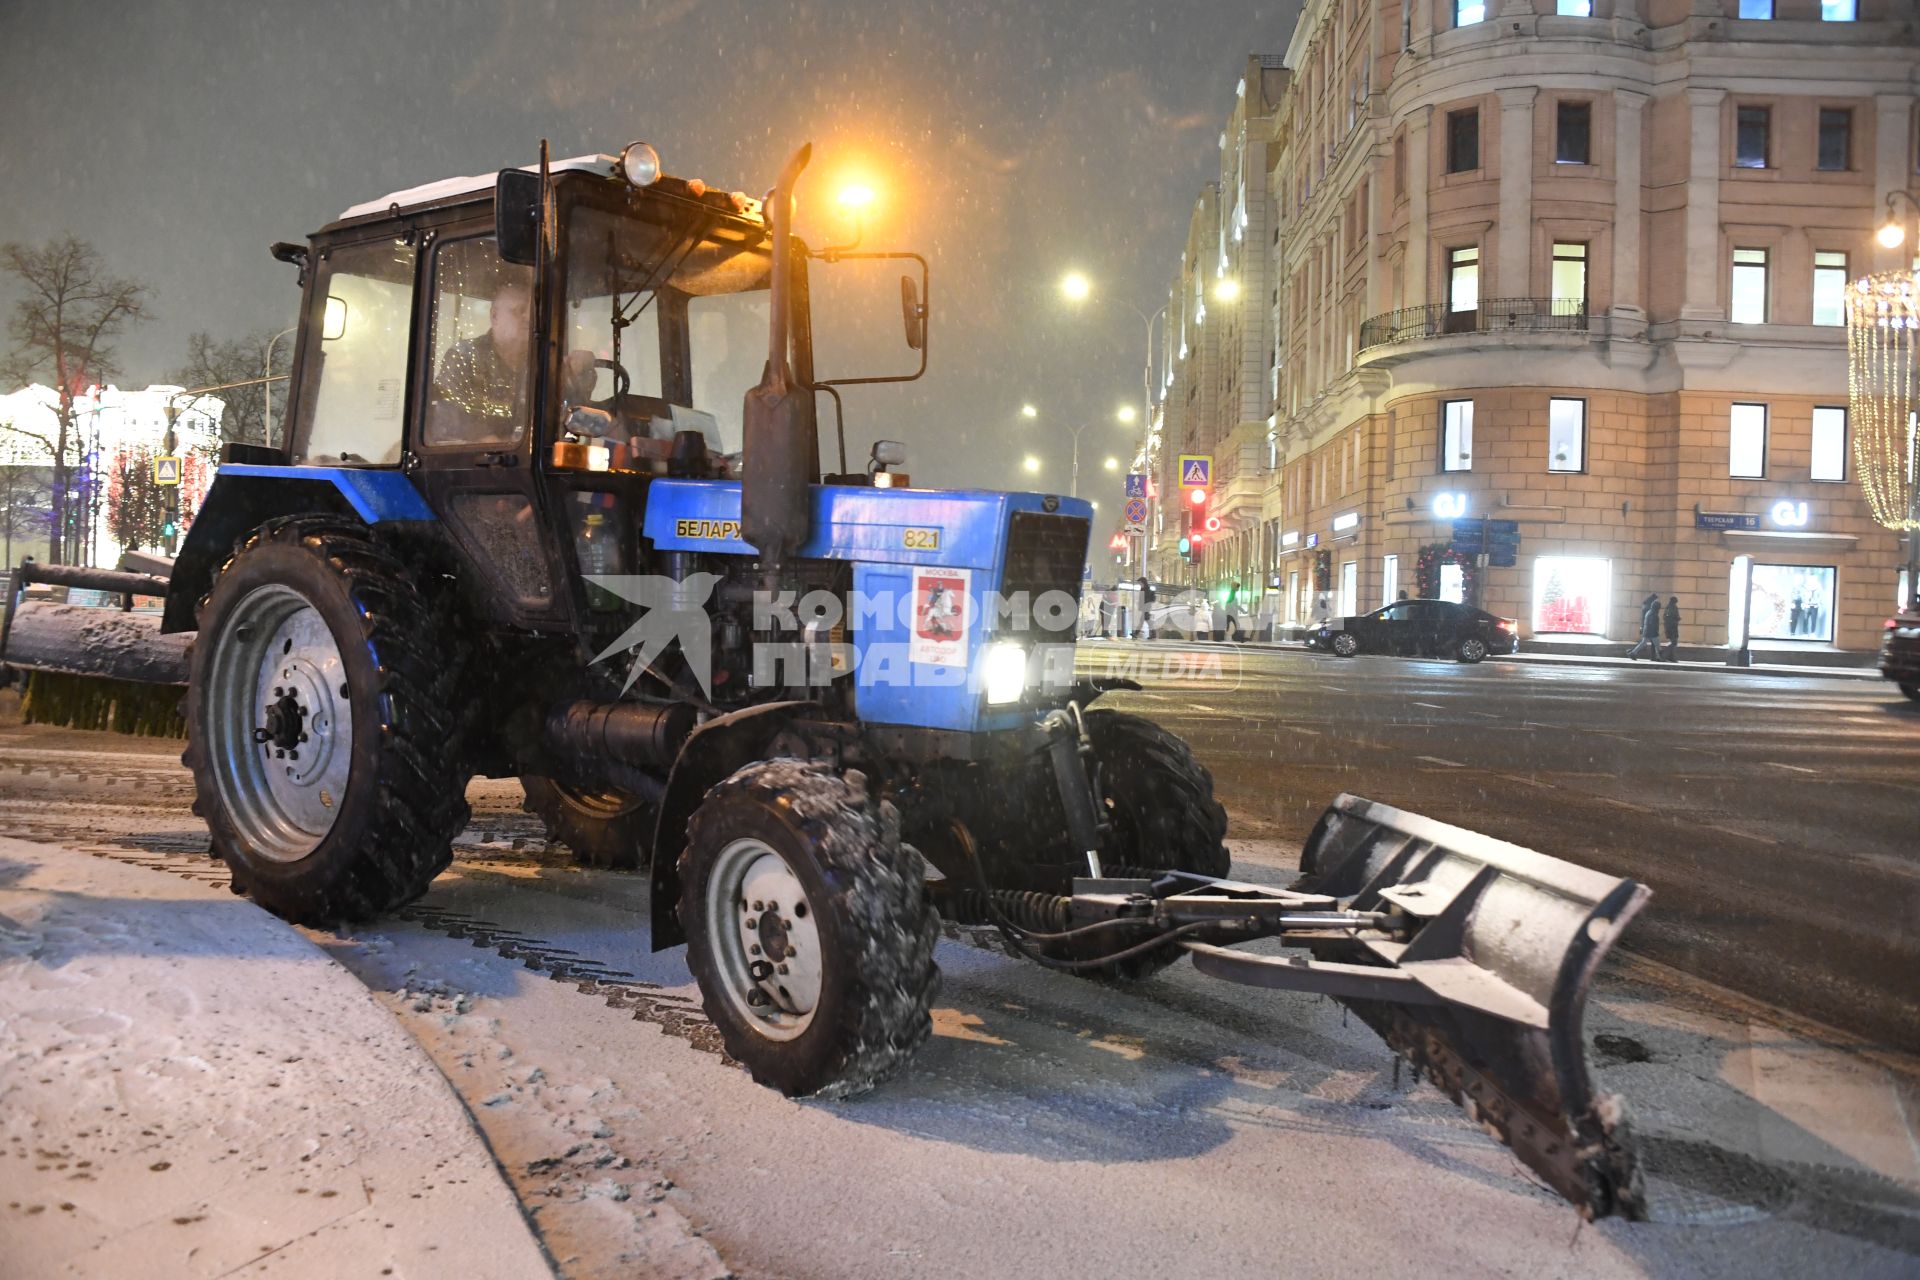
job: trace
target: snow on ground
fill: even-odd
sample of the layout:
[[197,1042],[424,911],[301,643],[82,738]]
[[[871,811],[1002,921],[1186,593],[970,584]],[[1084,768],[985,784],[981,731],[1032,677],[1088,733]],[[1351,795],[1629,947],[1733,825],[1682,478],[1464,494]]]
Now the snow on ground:
[[384,1276],[541,1277],[552,1269],[464,1109],[431,1061],[366,990],[303,937],[242,899],[187,879],[57,847],[0,838],[0,1273],[13,1280],[41,1277]]

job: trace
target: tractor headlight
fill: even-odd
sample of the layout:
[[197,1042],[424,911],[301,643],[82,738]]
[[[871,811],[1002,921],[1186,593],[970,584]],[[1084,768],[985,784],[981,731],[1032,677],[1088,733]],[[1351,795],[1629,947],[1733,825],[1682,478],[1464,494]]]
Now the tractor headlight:
[[619,164],[622,174],[633,187],[642,188],[652,185],[661,175],[660,157],[654,147],[644,142],[632,142],[622,151]]
[[1025,689],[1027,670],[1027,652],[1020,644],[1001,641],[988,645],[985,650],[982,667],[984,686],[988,705],[1004,705],[1019,701]]

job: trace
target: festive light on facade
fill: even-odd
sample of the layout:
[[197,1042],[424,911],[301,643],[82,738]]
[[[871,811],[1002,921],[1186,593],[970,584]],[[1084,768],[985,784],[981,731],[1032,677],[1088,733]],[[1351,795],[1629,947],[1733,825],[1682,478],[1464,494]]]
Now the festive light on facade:
[[1884,272],[1857,280],[1847,289],[1847,320],[1849,339],[1849,411],[1853,457],[1861,488],[1876,522],[1891,530],[1920,530],[1920,511],[1915,504],[1915,477],[1920,468],[1920,437],[1916,433],[1916,344],[1920,339],[1920,283],[1910,271]]

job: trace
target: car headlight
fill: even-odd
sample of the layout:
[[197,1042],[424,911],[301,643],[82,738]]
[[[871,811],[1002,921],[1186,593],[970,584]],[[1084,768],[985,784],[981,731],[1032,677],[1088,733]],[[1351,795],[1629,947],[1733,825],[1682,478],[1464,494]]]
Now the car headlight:
[[1020,644],[1002,641],[987,645],[982,662],[983,681],[988,705],[1003,705],[1019,701],[1025,689],[1027,670],[1027,652]]

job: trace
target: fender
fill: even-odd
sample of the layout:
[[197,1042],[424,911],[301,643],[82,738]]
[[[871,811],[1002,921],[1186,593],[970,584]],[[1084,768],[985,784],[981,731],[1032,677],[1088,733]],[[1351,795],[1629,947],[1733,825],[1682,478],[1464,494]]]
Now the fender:
[[710,789],[740,768],[764,758],[766,746],[802,712],[819,709],[816,702],[791,699],[752,706],[704,722],[689,735],[673,765],[659,809],[653,841],[650,904],[652,950],[658,951],[686,942],[677,911],[681,889],[677,862],[685,847],[689,820]]
[[280,516],[321,513],[354,516],[370,525],[433,522],[437,519],[406,475],[396,470],[245,464],[231,461],[221,466],[188,532],[172,570],[161,630],[167,633],[197,629],[197,607],[237,540],[260,524]]

